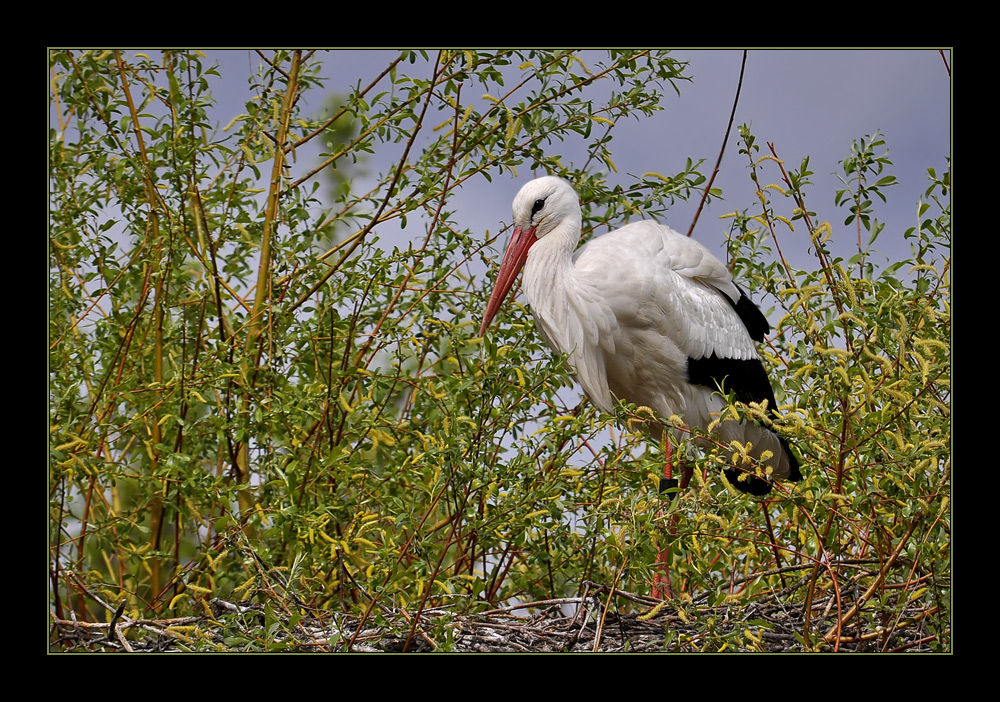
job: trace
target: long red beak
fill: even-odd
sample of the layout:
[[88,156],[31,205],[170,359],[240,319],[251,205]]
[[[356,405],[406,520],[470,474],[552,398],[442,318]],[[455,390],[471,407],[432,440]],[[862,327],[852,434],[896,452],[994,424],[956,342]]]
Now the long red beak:
[[535,234],[535,227],[525,230],[515,226],[511,240],[506,250],[493,291],[488,304],[480,331],[480,336],[483,336],[508,294],[518,274],[523,267],[527,258],[529,248],[537,241]]

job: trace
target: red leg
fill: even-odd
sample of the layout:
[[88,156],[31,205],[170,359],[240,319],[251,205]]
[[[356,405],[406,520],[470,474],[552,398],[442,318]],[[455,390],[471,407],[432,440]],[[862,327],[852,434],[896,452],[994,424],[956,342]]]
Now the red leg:
[[[674,598],[669,569],[670,538],[676,535],[676,526],[679,518],[675,514],[671,521],[671,525],[665,538],[665,544],[658,555],[653,581],[652,596],[657,599]],[[665,442],[665,449],[666,457],[664,471],[664,477],[661,483],[661,490],[668,489],[676,484],[672,479],[673,467],[673,453],[669,438]],[[686,463],[682,461],[680,465],[681,469],[681,475],[678,487],[683,490],[687,488],[693,474],[693,468]]]
[[673,590],[669,573],[669,539],[665,547],[661,550],[657,558],[657,564],[655,568],[652,591],[651,596],[655,599],[673,599]]
[[[658,599],[673,598],[673,590],[669,570],[670,539],[668,535],[657,557],[653,581],[652,597]],[[669,438],[664,439],[665,454],[664,476],[660,484],[661,492],[674,486],[672,476],[673,468],[673,452]]]

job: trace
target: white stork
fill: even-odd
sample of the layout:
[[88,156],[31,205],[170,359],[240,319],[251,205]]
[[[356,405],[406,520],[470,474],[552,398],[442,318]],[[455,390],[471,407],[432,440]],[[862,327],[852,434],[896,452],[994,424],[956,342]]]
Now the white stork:
[[[755,347],[770,330],[767,319],[736,284],[726,266],[699,243],[651,220],[633,223],[596,238],[577,250],[582,222],[578,196],[568,181],[550,175],[525,184],[513,200],[513,231],[479,333],[484,334],[523,268],[523,288],[539,330],[551,349],[565,355],[591,402],[604,412],[613,413],[616,399],[651,408],[662,419],[677,415],[690,428],[706,429],[727,404],[722,393],[732,393],[741,403],[765,403],[772,414],[776,407],[774,394]],[[715,425],[713,435],[723,447],[739,441],[760,464],[736,461],[738,454],[733,448],[726,478],[739,490],[762,496],[770,492],[772,479],[801,480],[798,461],[783,438],[760,422],[727,420]],[[671,477],[670,441],[662,490],[677,484]],[[661,436],[664,426],[654,423],[648,427],[653,436]],[[686,487],[691,469],[685,466],[680,487]],[[764,473],[754,472],[761,464],[771,469]]]

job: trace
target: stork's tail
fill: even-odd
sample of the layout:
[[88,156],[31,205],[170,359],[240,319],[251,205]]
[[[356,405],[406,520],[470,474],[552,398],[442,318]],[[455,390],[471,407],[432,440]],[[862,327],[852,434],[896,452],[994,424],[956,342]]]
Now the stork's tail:
[[[737,468],[732,468],[722,471],[729,483],[741,491],[756,496],[766,496],[772,490],[772,478],[758,475],[748,470]],[[788,443],[782,436],[768,429],[760,428],[778,441],[782,455],[776,474],[778,478],[795,482],[802,480],[798,459]],[[758,448],[750,453],[757,459],[762,449]]]

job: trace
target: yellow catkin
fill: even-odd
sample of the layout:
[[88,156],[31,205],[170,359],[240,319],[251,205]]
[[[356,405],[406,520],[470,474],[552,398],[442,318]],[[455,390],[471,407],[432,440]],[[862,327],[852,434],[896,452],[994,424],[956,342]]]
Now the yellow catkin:
[[817,241],[824,243],[832,236],[833,229],[829,222],[823,222],[815,230],[812,237],[814,242]]
[[871,351],[866,343],[861,346],[862,353],[870,359],[882,366],[885,371],[891,371],[892,365],[888,359]]
[[256,581],[256,576],[251,576],[251,577],[238,586],[233,589],[233,592],[243,592],[247,590],[253,586]]
[[662,609],[667,603],[666,601],[660,601],[648,612],[637,617],[638,620],[643,622],[648,621],[656,616]]
[[338,396],[338,401],[341,407],[347,415],[354,411],[347,399],[341,391]]
[[797,379],[804,375],[806,378],[810,377],[815,369],[815,366],[811,364],[807,364],[797,370],[793,375],[793,379]]
[[893,439],[895,444],[896,444],[897,450],[902,451],[904,448],[904,443],[902,437],[900,433],[896,433],[888,429],[884,432]]
[[186,593],[181,592],[172,599],[168,605],[168,610],[173,610],[178,601],[185,597]]
[[204,397],[194,390],[190,390],[190,394],[194,396],[198,399],[204,404],[209,404],[204,398]]
[[709,522],[717,524],[721,528],[726,528],[727,526],[726,520],[719,515],[712,513],[702,512],[697,515],[696,520],[699,523]]
[[69,435],[73,437],[70,441],[57,446],[55,448],[56,451],[64,451],[70,448],[79,444],[86,444],[85,440],[73,435]]
[[747,448],[740,442],[736,440],[732,440],[729,445],[739,453],[743,462],[747,462],[749,459],[747,452]]
[[773,161],[779,164],[783,164],[783,161],[769,154],[764,154],[757,159],[754,163],[754,166],[758,166],[766,161]]
[[733,555],[752,555],[756,553],[756,549],[755,545],[751,543],[748,543],[743,546],[739,546],[735,547],[732,551]]
[[843,322],[853,322],[860,330],[864,330],[867,326],[865,322],[853,314],[849,312],[845,312],[838,316],[838,321]]
[[672,182],[670,178],[661,174],[657,172],[647,172],[643,174],[643,178],[648,178],[650,177],[658,179],[663,182],[668,184]]
[[394,437],[386,432],[372,428],[371,433],[376,436],[379,442],[384,445],[390,447],[394,446],[396,442]]
[[950,350],[949,344],[937,339],[917,338],[913,340],[913,344],[922,348],[926,347],[937,348],[946,351]]
[[525,381],[523,373],[519,367],[514,367],[514,370],[517,376],[518,380],[518,384],[522,389],[526,387]]
[[229,131],[237,122],[248,118],[250,116],[244,113],[245,114],[240,114],[234,117],[230,122],[226,124],[222,131],[225,132]]
[[838,365],[833,367],[833,372],[841,378],[845,385],[850,385],[850,380],[845,370],[842,366]]
[[193,626],[167,626],[166,631],[171,635],[185,643],[193,643],[195,640],[185,634],[189,633],[198,633],[198,630]]
[[832,347],[823,347],[818,344],[814,345],[814,350],[821,355],[831,356],[835,356],[841,359],[846,360],[851,358],[851,354],[843,349]]
[[785,217],[780,215],[775,214],[775,219],[782,222],[788,227],[790,231],[795,232],[794,227],[791,221]]
[[508,109],[508,116],[507,129],[505,137],[507,142],[512,142],[520,127],[520,118],[514,116],[513,112]]
[[930,371],[930,366],[926,359],[920,354],[914,350],[910,350],[910,354],[917,362],[920,368],[921,376],[921,384],[926,384]]
[[219,562],[226,556],[227,556],[229,551],[230,550],[226,549],[221,552],[213,559],[209,556],[207,558],[208,564],[211,570],[215,571],[218,567]]

